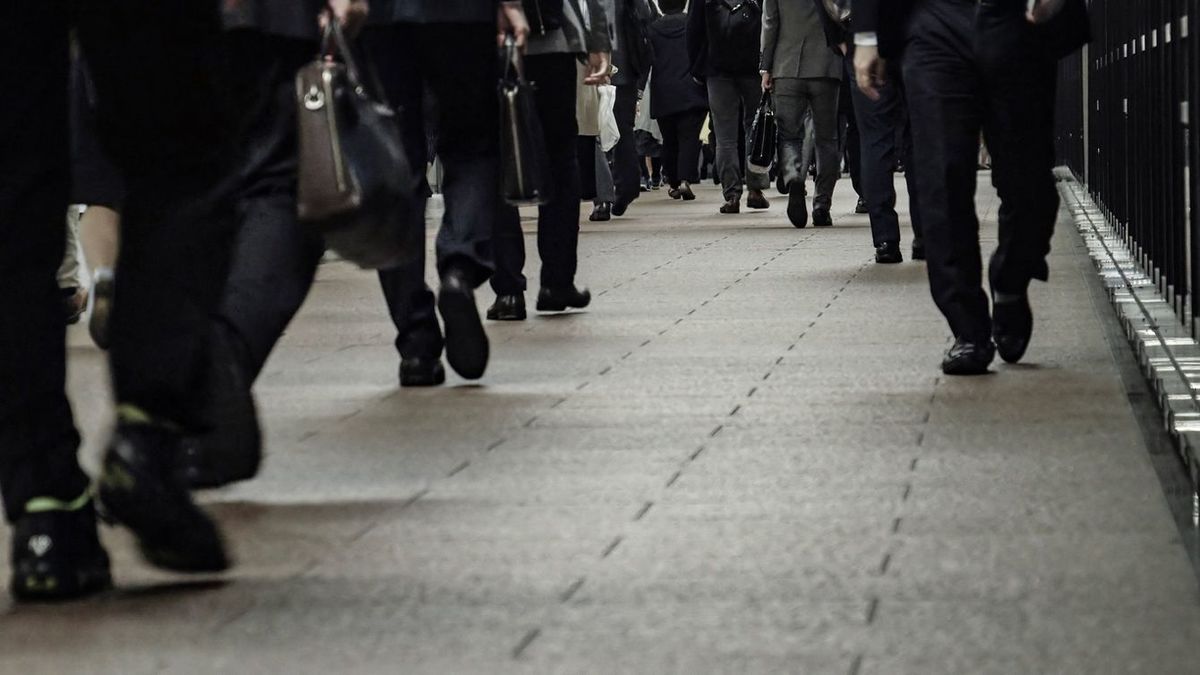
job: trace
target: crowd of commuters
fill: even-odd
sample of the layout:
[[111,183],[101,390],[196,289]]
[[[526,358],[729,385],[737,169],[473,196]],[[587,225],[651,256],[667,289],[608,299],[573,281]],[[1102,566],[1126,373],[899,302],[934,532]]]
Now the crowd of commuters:
[[[426,285],[424,255],[378,272],[383,298],[396,328],[401,386],[436,386],[446,379],[441,357],[466,380],[484,375],[490,350],[474,293],[489,281],[495,295],[487,319],[525,320],[525,241],[517,208],[500,198],[502,155],[496,82],[499,44],[510,38],[523,53],[524,75],[532,82],[553,188],[538,207],[539,312],[587,307],[592,296],[576,282],[581,197],[595,199],[594,221],[624,216],[639,195],[665,182],[672,199],[696,200],[704,129],[714,136],[713,173],[722,190],[721,214],[768,208],[769,176],[746,161],[755,111],[767,104],[778,119],[777,187],[787,195],[787,217],[796,228],[809,224],[805,178],[816,160],[811,224],[830,227],[832,194],[844,160],[870,219],[876,262],[902,262],[893,172],[903,165],[909,191],[914,258],[927,258],[933,296],[957,339],[942,365],[947,374],[985,373],[997,350],[1006,361],[1020,360],[1032,334],[1029,281],[1047,278],[1046,256],[1057,210],[1051,138],[1055,59],[1087,39],[1075,1],[858,0],[849,19],[836,0],[691,0],[559,0],[217,0],[183,3],[125,0],[91,2],[6,3],[0,15],[0,80],[9,101],[0,111],[0,278],[5,288],[0,327],[0,487],[12,535],[12,593],[25,600],[73,598],[110,585],[109,561],[97,535],[97,500],[110,520],[131,530],[149,563],[179,572],[223,571],[230,563],[217,523],[193,501],[191,491],[253,477],[262,445],[250,388],[311,285],[326,244],[297,217],[298,148],[294,74],[317,54],[322,22],[335,21],[353,36],[377,96],[399,112],[399,137],[411,167],[440,161],[445,210],[436,239],[437,292]],[[62,263],[68,230],[79,230],[91,279],[91,334],[109,352],[117,420],[94,485],[78,464],[79,439],[65,391],[65,322],[80,318],[87,293],[77,266]],[[991,304],[983,288],[974,195],[979,134],[989,142],[1000,199],[1000,242],[990,268]],[[606,151],[579,112],[580,91],[611,85],[606,111],[620,136]],[[400,220],[421,239],[428,185]]]

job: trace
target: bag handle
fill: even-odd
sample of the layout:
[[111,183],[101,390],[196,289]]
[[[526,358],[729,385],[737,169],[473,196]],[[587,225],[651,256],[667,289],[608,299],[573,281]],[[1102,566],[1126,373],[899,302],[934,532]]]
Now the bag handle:
[[505,82],[512,84],[525,84],[523,57],[517,47],[515,37],[510,33],[505,35],[503,47],[503,71],[502,76]]
[[764,90],[760,100],[759,108],[765,108],[773,113],[773,98],[770,90]]
[[319,56],[325,59],[334,60],[339,60],[345,65],[347,77],[354,89],[360,93],[365,91],[361,81],[360,73],[346,37],[339,22],[333,15],[331,11],[325,10],[326,19],[324,31],[322,36]]

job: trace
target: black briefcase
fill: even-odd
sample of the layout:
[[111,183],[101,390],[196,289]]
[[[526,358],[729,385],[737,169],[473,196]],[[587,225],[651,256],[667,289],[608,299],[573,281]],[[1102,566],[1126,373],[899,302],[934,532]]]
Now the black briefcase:
[[764,91],[758,107],[753,118],[751,134],[751,143],[749,155],[748,170],[758,173],[767,173],[776,154],[777,129],[772,97],[770,91]]
[[328,248],[362,268],[379,269],[394,267],[412,258],[424,244],[422,227],[412,219],[421,217],[418,192],[421,185],[403,150],[394,111],[364,88],[348,45],[336,20],[329,20],[317,59],[299,70],[296,79],[299,158],[297,209],[299,221],[322,236]]
[[511,35],[505,42],[499,90],[501,116],[501,196],[508,203],[515,206],[547,203],[551,196],[552,188],[549,173],[549,164],[544,134],[534,97],[534,85],[524,79],[522,58]]

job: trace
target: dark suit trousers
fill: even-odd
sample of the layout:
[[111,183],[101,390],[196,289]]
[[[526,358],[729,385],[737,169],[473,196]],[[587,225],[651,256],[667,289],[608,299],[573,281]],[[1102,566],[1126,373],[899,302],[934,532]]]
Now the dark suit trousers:
[[860,159],[860,194],[868,208],[874,245],[901,241],[901,231],[895,205],[894,169],[898,160],[905,165],[905,177],[909,194],[910,214],[914,238],[922,238],[918,192],[916,186],[916,171],[911,161],[911,138],[901,70],[898,66],[890,67],[886,83],[879,87],[880,100],[871,100],[862,93],[855,82],[851,57],[846,58],[847,76],[850,82],[854,116],[858,124]]
[[919,3],[911,22],[902,69],[911,113],[917,183],[932,295],[957,337],[980,342],[990,338],[990,317],[987,296],[982,288],[982,265],[974,200],[978,141],[981,129],[993,157],[992,181],[999,194],[999,244],[991,259],[989,276],[993,292],[1024,293],[1031,279],[1045,280],[1049,274],[1046,261],[1057,213],[1058,198],[1052,173],[1054,158],[1053,138],[1055,62],[1044,54],[1019,5],[1005,8],[964,0]]
[[695,183],[699,182],[699,161],[701,146],[700,134],[706,114],[705,110],[691,110],[660,117],[658,121],[663,137],[663,157],[664,171],[671,187],[678,188],[682,182]]
[[69,161],[67,101],[68,66],[67,15],[64,3],[48,2],[31,4],[9,3],[0,8],[0,90],[6,91],[6,103],[0,111],[0,195],[0,282],[7,291],[0,296],[0,407],[0,486],[8,519],[17,518],[28,500],[40,494],[69,501],[81,495],[89,482],[78,466],[76,454],[79,438],[65,392],[65,321],[55,278],[65,245],[65,219],[69,186]]
[[618,85],[616,89],[616,98],[614,106],[614,113],[620,133],[620,139],[612,151],[613,180],[617,202],[628,204],[639,197],[641,168],[636,148],[635,132],[634,128],[637,104],[637,88],[633,85]]
[[[577,62],[573,54],[528,55],[525,61],[526,77],[537,84],[535,101],[543,128],[549,157],[549,173],[556,177],[554,184],[555,191],[547,203],[539,206],[537,242],[542,265],[540,278],[542,287],[562,288],[573,284],[577,266],[581,187],[578,160],[578,126],[575,114],[576,96]],[[526,288],[526,279],[523,272],[526,256],[524,240],[518,209],[500,203],[494,238],[496,271],[491,280],[493,288],[498,295],[522,294]]]

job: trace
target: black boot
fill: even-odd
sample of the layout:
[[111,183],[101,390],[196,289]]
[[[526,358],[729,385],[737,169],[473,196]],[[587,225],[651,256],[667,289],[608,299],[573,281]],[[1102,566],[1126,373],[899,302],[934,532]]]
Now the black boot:
[[85,494],[75,503],[68,504],[44,497],[31,500],[13,525],[11,544],[11,592],[15,599],[22,601],[54,601],[76,599],[107,588],[112,584],[109,559],[98,538],[95,507],[89,494]]

